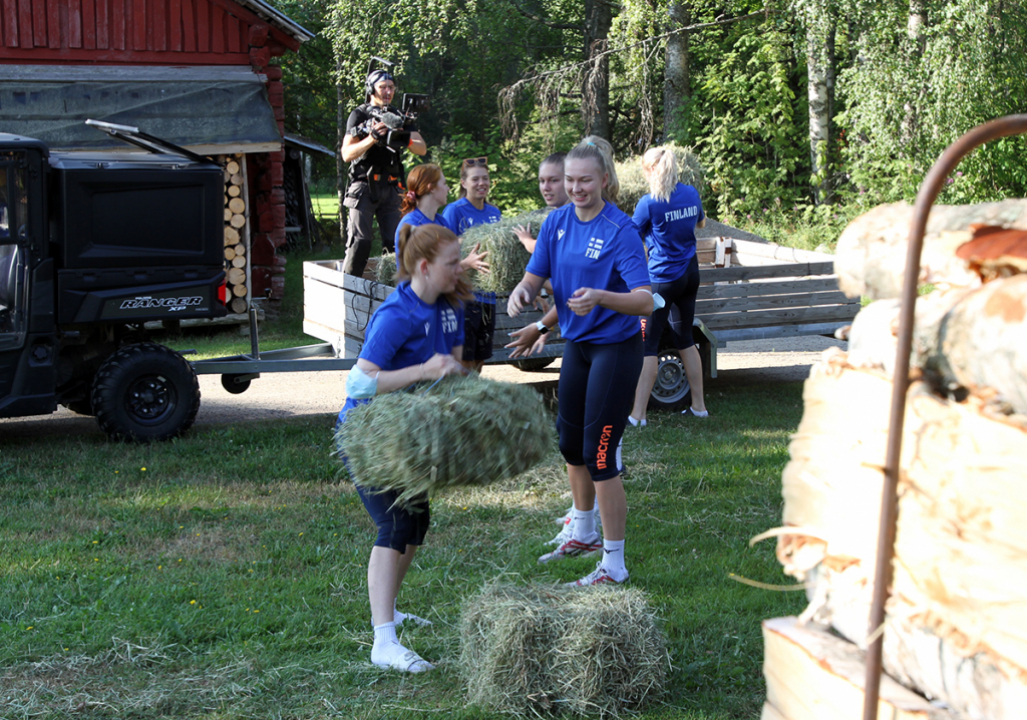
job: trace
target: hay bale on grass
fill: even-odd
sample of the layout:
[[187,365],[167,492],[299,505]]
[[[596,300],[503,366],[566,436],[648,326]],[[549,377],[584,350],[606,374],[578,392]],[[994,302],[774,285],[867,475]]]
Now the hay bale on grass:
[[370,489],[400,491],[398,502],[404,504],[426,493],[431,494],[452,486],[486,485],[513,477],[533,467],[547,456],[554,444],[555,426],[540,394],[528,386],[486,380],[474,375],[465,377],[447,377],[434,384],[422,384],[410,392],[393,392],[351,410],[337,434],[338,447],[347,459],[355,482]]
[[[626,161],[615,164],[620,186],[618,207],[630,216],[641,197],[650,191],[642,171],[642,156],[635,156]],[[665,146],[673,149],[677,162],[680,182],[694,186],[702,196],[704,189],[704,172],[695,154],[688,148],[671,143]]]
[[552,208],[544,208],[543,210],[526,213],[510,218],[505,218],[496,223],[474,226],[467,230],[461,237],[464,256],[480,242],[482,251],[488,251],[486,259],[492,269],[488,275],[478,275],[473,281],[475,286],[483,290],[504,294],[509,294],[522,279],[530,256],[513,232],[516,227],[522,225],[527,226],[533,237],[537,237],[541,224]]
[[670,662],[663,635],[643,592],[632,588],[604,586],[589,588],[540,587],[493,583],[464,603],[461,622],[461,665],[471,702],[496,711],[523,715],[563,709],[580,715],[611,716],[636,709],[661,694]]

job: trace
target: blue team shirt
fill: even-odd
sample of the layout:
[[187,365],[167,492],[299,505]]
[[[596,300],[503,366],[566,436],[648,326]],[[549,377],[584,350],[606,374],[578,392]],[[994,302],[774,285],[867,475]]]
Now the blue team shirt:
[[442,211],[449,228],[458,235],[462,235],[472,226],[499,222],[503,216],[497,207],[486,202],[480,212],[466,197],[446,206]]
[[417,227],[427,224],[436,224],[453,231],[453,229],[446,221],[440,212],[437,212],[433,220],[428,218],[420,209],[415,209],[403,216],[397,228],[395,239],[395,245],[398,249],[400,242],[400,235],[399,230],[403,225],[408,224]]
[[[385,371],[396,370],[426,362],[437,353],[450,354],[454,347],[464,345],[464,314],[462,308],[453,308],[445,298],[441,296],[434,304],[428,305],[416,295],[408,282],[402,282],[372,315],[365,332],[364,342],[359,357],[370,361]],[[360,399],[348,398],[339,415],[339,422],[344,422],[346,414],[353,407],[370,401],[370,398]]]
[[636,206],[632,220],[644,239],[649,253],[648,269],[652,282],[672,282],[685,274],[689,262],[696,252],[695,225],[705,217],[698,192],[693,186],[678,183],[668,201],[655,200],[650,194],[644,195]]
[[639,332],[639,319],[598,306],[585,316],[578,316],[566,306],[566,302],[577,288],[588,287],[616,292],[627,292],[650,284],[641,238],[631,219],[613,204],[607,202],[601,212],[589,222],[579,221],[572,204],[553,210],[542,223],[535,250],[527,266],[527,272],[551,280],[554,291],[561,333],[567,340],[605,344],[620,342]]

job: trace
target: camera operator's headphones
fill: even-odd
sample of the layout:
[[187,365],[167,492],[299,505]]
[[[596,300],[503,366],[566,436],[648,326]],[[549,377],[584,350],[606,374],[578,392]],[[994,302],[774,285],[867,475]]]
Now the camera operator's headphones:
[[365,89],[366,95],[365,102],[369,102],[375,91],[376,84],[385,80],[394,80],[394,76],[386,70],[382,69],[377,69],[368,74],[365,85]]

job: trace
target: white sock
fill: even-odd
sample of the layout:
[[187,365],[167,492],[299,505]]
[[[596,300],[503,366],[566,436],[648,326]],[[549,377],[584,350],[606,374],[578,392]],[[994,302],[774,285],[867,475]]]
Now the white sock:
[[573,529],[572,538],[580,542],[584,542],[592,540],[596,534],[595,525],[595,510],[590,510],[580,511],[575,508],[572,515]]
[[689,408],[692,415],[696,417],[708,417],[709,414],[708,411],[697,411],[691,408]]
[[619,581],[628,575],[624,560],[624,545],[625,541],[613,541],[604,539],[603,544],[604,550],[602,566],[610,576]]
[[396,633],[396,621],[385,623],[374,627],[374,641],[373,652],[375,648],[379,649],[390,643],[394,643],[398,644],[398,639]]
[[629,414],[628,419],[629,424],[634,427],[647,427],[647,419],[636,419]]

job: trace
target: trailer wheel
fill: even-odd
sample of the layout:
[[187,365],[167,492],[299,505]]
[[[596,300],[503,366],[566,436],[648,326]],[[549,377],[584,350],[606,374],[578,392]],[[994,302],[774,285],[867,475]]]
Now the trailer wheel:
[[232,394],[240,394],[244,392],[250,387],[251,379],[240,379],[246,377],[239,374],[223,374],[221,377],[221,384],[226,391]]
[[556,359],[553,357],[540,357],[536,358],[528,358],[513,361],[514,366],[522,371],[529,372],[538,372],[552,364]]
[[656,380],[648,404],[650,408],[668,410],[676,410],[691,405],[691,391],[680,356],[675,349],[661,350],[657,357],[658,366]]
[[122,347],[103,363],[97,373],[93,387],[92,402],[100,428],[113,440],[146,442],[170,439],[187,430],[193,423],[199,408],[200,394],[198,381],[190,364],[179,354],[164,346],[152,343],[140,343]]

